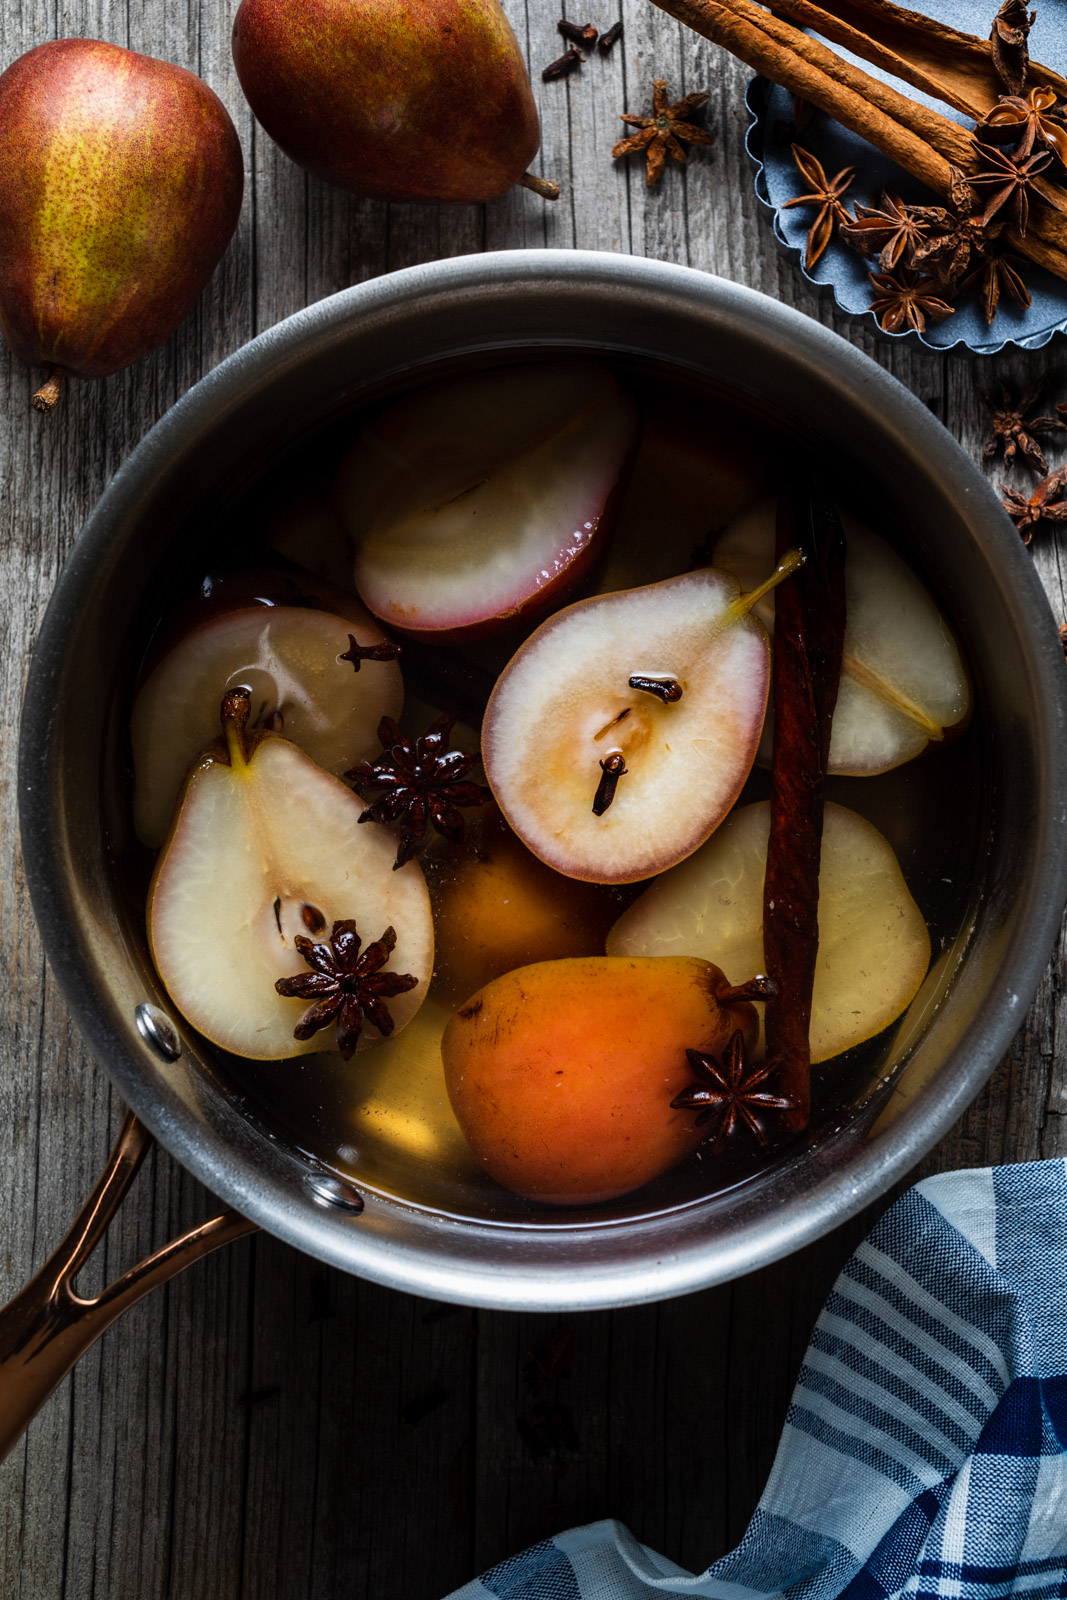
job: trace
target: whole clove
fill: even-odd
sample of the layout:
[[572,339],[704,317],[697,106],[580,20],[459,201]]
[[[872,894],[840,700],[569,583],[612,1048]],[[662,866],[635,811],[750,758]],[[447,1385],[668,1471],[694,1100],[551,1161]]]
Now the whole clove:
[[597,43],[598,31],[592,23],[580,25],[563,18],[557,22],[557,29],[562,37],[579,46],[583,45],[590,47]]
[[683,697],[683,687],[673,675],[660,673],[644,674],[639,673],[631,675],[628,681],[629,687],[652,695],[665,704],[675,703]]
[[542,80],[546,82],[553,81],[566,77],[579,68],[585,58],[577,48],[571,47],[559,58],[547,66],[542,72]]
[[620,779],[628,773],[623,752],[615,749],[600,761],[601,775],[595,794],[592,806],[592,813],[598,817],[603,815],[613,803]]
[[622,36],[623,32],[623,23],[620,19],[600,35],[598,47],[601,52],[605,54],[609,53]]

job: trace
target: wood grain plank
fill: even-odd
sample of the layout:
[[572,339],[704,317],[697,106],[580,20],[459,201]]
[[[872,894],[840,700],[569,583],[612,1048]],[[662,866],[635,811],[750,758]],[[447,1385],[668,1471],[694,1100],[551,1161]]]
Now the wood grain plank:
[[[412,1600],[432,1600],[522,1544],[568,1522],[616,1514],[652,1545],[696,1571],[738,1539],[769,1469],[796,1368],[823,1294],[865,1225],[861,1218],[798,1256],[735,1284],[666,1305],[569,1319],[446,1310],[326,1271],[270,1239],[248,1242],[205,1263],[133,1312],[87,1357],[0,1471],[0,1593],[17,1600]],[[391,207],[347,197],[300,173],[256,127],[239,92],[228,45],[233,6],[220,0],[168,0],[153,9],[82,0],[62,9],[33,0],[2,0],[5,61],[56,33],[102,37],[175,60],[203,74],[232,110],[247,155],[248,185],[238,236],[189,321],[159,353],[103,384],[72,386],[60,415],[42,420],[27,405],[38,377],[0,355],[0,594],[0,714],[0,1276],[13,1291],[53,1248],[102,1163],[121,1114],[103,1071],[88,1058],[42,959],[17,848],[15,770],[18,711],[29,652],[60,565],[106,482],[144,433],[197,378],[251,335],[317,298],[395,267],[475,250],[545,245],[620,250],[683,262],[765,291],[839,331],[911,387],[977,458],[986,428],[973,377],[1020,383],[1057,352],[978,363],[890,345],[840,316],[775,250],[743,156],[745,68],[638,0],[625,0],[623,42],[567,83],[541,84],[539,69],[560,52],[555,0],[506,6],[531,66],[545,133],[537,167],[565,186],[555,208],[520,189],[484,208]],[[975,1104],[919,1170],[1067,1154],[1062,945],[1008,1057]],[[612,163],[619,111],[645,109],[655,75],[679,93],[706,88],[714,145],[647,191],[639,162]],[[85,1283],[89,1288],[211,1212],[212,1200],[167,1157],[153,1155]],[[574,1356],[565,1373],[532,1395],[525,1373],[532,1348],[574,1323]],[[1039,535],[1032,554],[1059,621],[1065,616],[1064,539]],[[606,27],[620,12],[598,0],[591,20]]]

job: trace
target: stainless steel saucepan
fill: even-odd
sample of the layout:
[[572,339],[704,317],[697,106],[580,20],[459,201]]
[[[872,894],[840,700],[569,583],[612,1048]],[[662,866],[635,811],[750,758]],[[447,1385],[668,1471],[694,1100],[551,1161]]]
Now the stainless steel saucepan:
[[[58,584],[30,667],[20,751],[21,830],[28,877],[46,949],[74,1016],[132,1111],[111,1167],[58,1256],[0,1318],[0,1448],[10,1443],[78,1355],[125,1305],[208,1249],[258,1225],[323,1261],[399,1289],[462,1303],[509,1309],[590,1309],[667,1298],[740,1275],[795,1250],[859,1210],[898,1179],[960,1115],[1008,1046],[1042,973],[1067,897],[1067,674],[1044,596],[1020,541],[976,468],[920,402],[883,370],[826,328],[756,293],[685,268],[604,253],[520,251],[454,259],[393,274],[318,303],[253,341],[196,386],[136,448],[90,517]],[[591,353],[724,395],[842,469],[883,528],[893,527],[952,618],[969,656],[978,710],[958,784],[973,835],[965,895],[923,990],[903,1021],[864,1058],[812,1135],[710,1196],[690,1174],[588,1213],[538,1212],[494,1189],[449,1148],[415,1156],[366,1127],[341,1159],[280,1129],[241,1080],[176,1016],[150,966],[114,862],[125,827],[121,754],[130,683],[168,577],[221,505],[236,504],[272,462],[383,395],[460,364],[552,353]],[[226,1214],[133,1271],[94,1303],[79,1301],[71,1284],[153,1135],[226,1204]],[[920,776],[914,802],[921,809],[957,803]]]

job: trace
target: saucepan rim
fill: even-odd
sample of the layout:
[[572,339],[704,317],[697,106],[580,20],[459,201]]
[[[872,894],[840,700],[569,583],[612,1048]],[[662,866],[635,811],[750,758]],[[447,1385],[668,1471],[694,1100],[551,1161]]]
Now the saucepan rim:
[[[1045,596],[1028,557],[979,471],[920,401],[867,356],[823,325],[755,291],[686,267],[600,252],[521,250],[458,258],[400,270],[318,302],[250,341],[193,387],[135,448],[97,503],[58,581],[29,666],[19,756],[20,829],[28,882],[45,949],[74,1017],[127,1102],[170,1152],[220,1198],[283,1239],[331,1264],[396,1288],[455,1302],[511,1309],[589,1309],[662,1299],[721,1282],[786,1255],[854,1214],[900,1179],[959,1116],[1010,1044],[1044,969],[1067,898],[1067,679]],[[113,530],[148,507],[162,467],[190,451],[264,383],[279,384],[323,347],[413,308],[475,292],[550,295],[561,286],[572,292],[625,291],[682,315],[713,309],[827,374],[859,408],[877,408],[886,425],[919,440],[946,487],[966,508],[976,541],[1004,576],[1003,604],[1021,640],[1038,762],[1023,936],[996,967],[997,978],[951,1048],[957,1072],[937,1074],[878,1138],[857,1139],[837,1163],[809,1165],[802,1194],[780,1204],[766,1196],[722,1238],[711,1237],[701,1208],[610,1225],[541,1230],[428,1215],[391,1197],[370,1194],[361,1217],[320,1205],[309,1186],[315,1163],[266,1139],[233,1104],[194,1105],[172,1083],[108,995],[101,956],[87,947],[56,824],[63,760],[55,738],[55,697],[67,657],[71,621],[91,599],[100,568],[112,559]],[[553,1249],[533,1250],[529,1238],[566,1238],[566,1267]]]

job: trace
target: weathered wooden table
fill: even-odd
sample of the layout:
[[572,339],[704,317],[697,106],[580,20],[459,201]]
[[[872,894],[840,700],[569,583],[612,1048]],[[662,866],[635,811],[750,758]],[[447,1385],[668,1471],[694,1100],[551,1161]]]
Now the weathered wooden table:
[[[739,1539],[764,1483],[807,1336],[831,1279],[871,1218],[735,1285],[655,1307],[567,1318],[488,1314],[434,1305],[343,1277],[262,1236],[201,1264],[128,1315],[77,1368],[0,1471],[0,1593],[8,1600],[349,1600],[433,1600],[496,1560],[557,1528],[609,1515],[695,1571]],[[88,1057],[41,955],[20,864],[16,827],[16,736],[26,662],[56,575],[87,513],[133,445],[187,388],[246,339],[311,301],[385,271],[447,255],[529,245],[596,248],[682,262],[753,286],[834,324],[907,383],[976,457],[985,428],[974,380],[1019,383],[1063,362],[1063,339],[1035,356],[1006,355],[980,365],[883,342],[832,314],[779,255],[756,204],[743,148],[745,70],[641,0],[623,0],[624,41],[571,80],[541,85],[538,70],[561,52],[554,0],[507,4],[532,68],[543,121],[542,170],[564,185],[555,208],[520,190],[487,208],[453,209],[358,202],[305,176],[252,124],[228,50],[234,4],[200,0],[131,7],[114,0],[73,0],[62,10],[32,0],[3,5],[2,64],[55,35],[99,37],[191,67],[225,99],[242,137],[249,174],[240,231],[196,310],[165,349],[106,383],[73,386],[52,418],[32,414],[28,400],[40,377],[1,355],[0,945],[4,957],[0,1011],[0,1281],[11,1294],[54,1248],[108,1152],[123,1111],[101,1066]],[[1009,1059],[922,1171],[1067,1154],[1067,1054],[1058,1048],[1063,962],[1059,952]],[[716,144],[647,192],[641,165],[612,164],[620,110],[646,110],[655,75],[676,91],[710,90],[707,121]],[[88,1289],[211,1212],[212,1199],[164,1153],[154,1154],[85,1280]],[[523,1371],[532,1348],[565,1346],[573,1333],[573,1360],[550,1386],[539,1440]],[[1057,543],[1041,535],[1032,552],[1059,615],[1065,602]],[[589,15],[602,28],[617,19],[617,0],[590,0]]]

